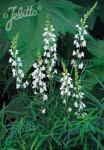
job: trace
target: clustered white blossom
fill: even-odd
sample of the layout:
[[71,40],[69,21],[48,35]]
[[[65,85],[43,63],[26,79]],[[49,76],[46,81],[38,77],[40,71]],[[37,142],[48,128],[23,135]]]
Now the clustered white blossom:
[[[66,69],[66,72],[62,73],[63,76],[60,81],[61,83],[60,91],[60,95],[61,95],[63,99],[63,102],[66,106],[67,104],[67,98],[70,97],[74,99],[73,107],[74,107],[76,111],[75,110],[75,115],[79,116],[83,116],[88,115],[84,112],[83,111],[86,107],[86,106],[82,101],[82,100],[84,97],[84,93],[82,91],[80,84],[80,82],[77,82],[77,85],[76,82],[74,86],[73,79],[72,80],[71,76],[67,71]],[[69,107],[68,110],[68,112],[71,112],[73,108]]]
[[[85,116],[86,114],[86,113],[82,111],[84,110],[86,106],[82,101],[82,100],[84,96],[84,92],[83,94],[81,86],[80,83],[81,85],[79,78],[79,74],[78,69],[83,69],[84,65],[82,61],[81,63],[81,59],[84,58],[84,54],[85,55],[83,51],[82,52],[83,47],[86,47],[86,43],[85,36],[86,35],[88,34],[86,30],[87,26],[88,25],[79,25],[81,26],[77,25],[76,24],[77,31],[78,29],[78,34],[76,34],[74,38],[75,38],[74,43],[75,47],[75,51],[74,49],[72,55],[73,55],[73,59],[71,60],[71,64],[72,64],[75,70],[75,79],[73,80],[71,79],[70,74],[67,73],[66,75],[64,72],[63,76],[64,75],[62,79],[61,80],[61,86],[60,90],[61,92],[61,96],[65,97],[64,98],[63,103],[67,104],[66,103],[66,101],[68,96],[72,96],[73,100],[74,100],[73,104],[73,108],[74,107],[76,111],[75,110],[75,115],[79,116],[80,115]],[[70,106],[68,110],[70,113],[72,110],[72,109]],[[80,61],[80,63],[77,62]]]
[[60,81],[61,82],[60,93],[61,95],[64,99],[63,98],[63,102],[66,106],[66,98],[67,96],[71,96],[71,89],[73,89],[72,78],[71,78],[69,73],[62,73],[63,76]]
[[[75,51],[74,49],[72,54],[73,56],[73,60],[72,58],[71,63],[74,67],[77,62],[78,66],[78,69],[83,69],[84,65],[82,61],[81,63],[81,59],[84,58],[84,54],[85,55],[83,50],[82,52],[82,48],[87,46],[86,45],[85,35],[89,34],[88,33],[86,30],[86,28],[89,26],[85,25],[83,26],[79,25],[76,25],[77,31],[78,29],[78,34],[76,34],[74,38],[75,38],[74,43],[73,43],[75,46]],[[79,65],[78,62],[75,61],[80,61]]]
[[84,112],[83,111],[86,107],[86,106],[84,102],[82,102],[82,98],[83,99],[85,94],[82,92],[80,84],[78,86],[74,87],[74,92],[72,96],[75,100],[74,105],[74,106],[76,109],[75,115],[80,116],[81,115],[83,116],[88,115]]
[[62,76],[60,80],[61,84],[60,89],[60,94],[62,98],[63,102],[63,105],[64,103],[66,107],[67,106],[68,110],[66,111],[71,112],[72,110],[72,108],[67,105],[67,103],[68,97],[71,97],[72,95],[73,85],[73,81],[70,74],[69,74],[67,69],[64,63],[62,62],[63,71]]
[[43,57],[44,55],[44,61],[46,65],[46,67],[48,71],[48,76],[49,78],[52,73],[52,75],[58,72],[57,71],[55,68],[55,67],[57,60],[57,56],[56,47],[57,49],[56,40],[56,35],[54,34],[55,28],[54,30],[53,24],[52,26],[50,20],[47,16],[46,22],[46,26],[45,26],[43,35],[44,39],[44,52]]
[[81,83],[79,77],[77,63],[75,66],[75,78],[73,92],[72,96],[74,100],[74,107],[76,111],[75,110],[75,115],[79,116],[83,115],[81,116],[85,116],[86,114],[86,113],[82,111],[86,108],[86,104],[85,106],[84,102],[82,102],[82,98],[83,99],[85,94],[84,93],[82,90]]
[[10,50],[9,50],[11,57],[9,59],[9,63],[11,64],[12,68],[13,77],[16,78],[16,89],[22,88],[26,88],[29,84],[28,81],[27,81],[23,83],[24,75],[24,73],[22,69],[22,63],[20,57],[18,55],[18,50],[16,49],[17,45],[17,38],[18,40],[17,35],[12,42],[12,45]]
[[45,66],[43,65],[43,61],[41,58],[40,60],[38,59],[37,63],[34,63],[33,66],[34,70],[31,75],[32,75],[33,80],[32,85],[33,91],[34,89],[34,94],[39,96],[40,94],[42,96],[43,100],[44,101],[48,99],[46,92],[47,92],[47,88],[46,84],[44,80],[46,77],[45,72],[44,74],[45,70]]
[[[44,40],[44,48],[43,59],[38,59],[38,62],[33,64],[34,69],[35,69],[33,73],[32,74],[33,79],[32,86],[33,90],[34,88],[34,93],[35,95],[39,95],[40,94],[42,96],[43,100],[44,101],[48,99],[48,97],[46,93],[47,91],[47,86],[44,80],[44,79],[48,77],[48,78],[52,77],[56,72],[57,74],[57,70],[55,68],[56,63],[57,59],[57,55],[56,48],[57,48],[56,41],[56,35],[54,33],[55,30],[51,24],[49,17],[47,17],[46,20],[46,24],[44,30],[43,36]],[[47,111],[46,110],[44,107],[42,110],[42,114],[43,114]]]
[[87,113],[83,112],[83,108],[84,110],[86,106],[82,101],[83,97],[84,97],[84,93],[82,91],[81,84],[79,78],[79,74],[78,69],[81,69],[82,70],[84,66],[84,64],[81,60],[83,57],[84,59],[85,54],[83,50],[86,46],[85,34],[86,35],[88,34],[86,30],[86,28],[89,26],[85,25],[85,21],[81,20],[81,24],[80,25],[76,25],[77,31],[78,29],[78,34],[76,34],[74,38],[75,38],[74,43],[73,43],[75,46],[75,50],[73,50],[72,55],[73,55],[73,59],[71,60],[71,64],[72,64],[75,70],[75,80],[74,91],[72,96],[74,99],[74,106],[76,109],[75,115],[79,116],[80,115],[85,116],[86,114]]
[[83,117],[87,115],[87,113],[82,111],[86,108],[86,105],[81,101],[80,101],[79,105],[77,101],[75,101],[74,106],[77,110],[75,113],[76,116],[83,116]]

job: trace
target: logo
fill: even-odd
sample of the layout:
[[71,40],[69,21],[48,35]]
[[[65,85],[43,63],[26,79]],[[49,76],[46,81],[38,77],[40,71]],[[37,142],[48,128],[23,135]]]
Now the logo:
[[15,21],[28,17],[32,17],[37,15],[37,10],[34,10],[33,5],[29,6],[28,6],[25,8],[16,6],[10,7],[8,8],[8,12],[11,12],[10,18],[8,14],[9,13],[4,13],[3,16],[4,19],[8,19],[9,17],[9,20],[7,22],[5,27],[6,31],[10,31],[12,28],[14,20]]

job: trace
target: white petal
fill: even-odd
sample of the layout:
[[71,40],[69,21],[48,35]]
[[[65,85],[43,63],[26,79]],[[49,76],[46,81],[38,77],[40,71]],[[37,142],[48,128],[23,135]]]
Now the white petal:
[[79,69],[83,69],[84,65],[83,63],[79,64],[78,67]]
[[47,109],[43,109],[42,112],[42,114],[45,114],[46,110]]

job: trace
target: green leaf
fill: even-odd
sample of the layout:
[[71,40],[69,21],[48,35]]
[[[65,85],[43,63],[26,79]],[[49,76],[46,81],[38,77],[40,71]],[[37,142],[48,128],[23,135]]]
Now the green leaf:
[[104,61],[104,60],[100,58],[104,58],[104,41],[100,41],[100,40],[97,41],[93,39],[94,40],[89,41],[88,44],[88,49],[90,53],[91,51],[91,55],[92,54],[97,58],[98,58],[102,61]]
[[104,10],[103,12],[104,8],[104,1],[102,0],[100,0],[98,3],[98,14],[103,22],[104,24]]
[[98,83],[103,82],[104,80],[104,41],[99,41],[101,40],[96,41],[96,40],[92,38],[93,39],[89,39],[88,42],[88,46],[87,44],[88,50],[88,51],[95,57],[91,59],[91,62],[92,66],[87,69],[85,73],[86,75],[85,74],[84,86],[88,88],[89,89],[90,89],[95,85]]
[[20,119],[23,115],[24,110],[25,112],[26,103],[26,99],[28,99],[27,94],[25,93],[21,93],[13,97],[9,104],[6,106],[5,111],[8,116],[8,117],[19,118],[20,116]]
[[[63,33],[68,32],[72,34],[76,31],[75,30],[74,26],[79,22],[80,18],[79,18],[77,10],[81,8],[77,5],[72,3],[65,0],[55,1],[57,0],[41,0],[37,2],[39,3],[35,3],[34,0],[28,0],[18,1],[10,0],[12,1],[6,0],[4,0],[0,1],[0,11],[1,17],[0,21],[3,26],[5,25],[8,20],[4,20],[2,17],[3,14],[6,10],[7,12],[8,7],[12,6],[16,6],[25,8],[29,5],[33,5],[34,7],[38,12],[36,16],[32,17],[24,18],[20,20],[14,21],[13,22],[13,26],[11,30],[11,31],[5,33],[8,35],[8,38],[12,39],[18,31],[20,34],[20,39],[18,47],[20,55],[23,61],[23,68],[26,73],[29,70],[33,63],[36,56],[37,50],[37,48],[42,48],[43,43],[43,39],[42,36],[44,27],[45,19],[46,15],[49,14],[51,18],[52,24],[53,24],[55,29],[56,29],[56,34],[59,35],[60,33],[65,34]],[[9,12],[9,16],[10,18],[10,14]]]
[[83,87],[87,90],[91,90],[95,84],[96,85],[98,82],[99,84],[104,81],[104,65],[96,65],[94,66],[93,66],[89,68],[86,70],[84,75],[83,76]]

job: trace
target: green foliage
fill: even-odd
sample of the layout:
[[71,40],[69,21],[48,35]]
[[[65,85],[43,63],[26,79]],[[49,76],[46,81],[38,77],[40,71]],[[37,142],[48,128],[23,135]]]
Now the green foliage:
[[103,82],[104,80],[104,57],[103,53],[104,55],[104,42],[100,40],[97,41],[93,39],[91,42],[89,40],[88,45],[88,50],[93,56],[92,60],[91,58],[90,61],[91,66],[87,68],[83,77],[85,77],[85,86],[87,86],[87,88],[90,88],[90,91],[92,87],[98,83]]
[[[2,96],[8,93],[8,96],[12,101],[0,111],[0,150],[43,150],[56,150],[54,149],[60,150],[64,149],[65,150],[81,149],[86,150],[104,150],[104,94],[97,95],[98,91],[104,92],[104,59],[104,41],[96,40],[90,35],[86,37],[88,46],[88,52],[94,56],[88,60],[91,61],[91,66],[86,66],[85,71],[81,74],[80,79],[83,84],[82,88],[85,94],[85,98],[83,100],[86,104],[87,107],[85,111],[89,114],[85,117],[81,117],[77,118],[72,114],[67,112],[63,104],[59,94],[59,77],[55,77],[52,85],[49,94],[48,100],[46,104],[47,109],[46,114],[42,114],[39,110],[42,100],[35,97],[32,92],[30,87],[24,91],[18,91],[18,95],[13,85],[14,81],[10,73],[8,61],[8,50],[10,46],[10,42],[8,42],[8,38],[10,41],[17,32],[21,33],[20,34],[20,39],[18,48],[20,57],[22,58],[24,70],[26,73],[30,69],[34,60],[37,55],[37,48],[42,48],[43,44],[43,40],[42,35],[44,27],[45,18],[47,14],[51,17],[51,21],[55,28],[57,36],[64,35],[67,31],[70,35],[68,40],[64,39],[63,41],[64,45],[67,45],[66,50],[62,48],[62,56],[68,59],[71,57],[71,53],[73,49],[73,40],[72,36],[76,33],[75,26],[77,24],[82,13],[86,11],[96,1],[86,1],[78,0],[80,1],[73,0],[73,2],[64,0],[57,1],[55,0],[39,0],[37,3],[32,0],[21,0],[16,1],[0,0],[0,26],[4,27],[7,20],[2,20],[2,14],[7,11],[8,7],[16,5],[25,7],[28,5],[34,5],[34,9],[38,10],[37,16],[32,18],[26,18],[20,21],[13,22],[13,27],[11,31],[4,34],[2,28],[0,31],[0,86],[3,84],[4,88],[0,87],[0,90],[3,89]],[[100,0],[96,10],[88,20],[89,29],[93,29],[94,23],[98,14],[104,22],[104,20],[102,0]],[[68,100],[69,104],[71,103],[70,97]],[[101,86],[98,88],[97,83]],[[82,12],[78,12],[80,8]],[[77,4],[76,6],[75,1]]]
[[[104,59],[103,61],[104,55],[104,41],[98,40],[99,41],[93,40],[94,41],[90,43],[90,42],[89,40],[88,48],[89,52],[95,56],[95,58],[93,60],[95,59],[94,64],[97,64],[98,65],[102,63],[103,65],[104,61],[103,63]],[[96,60],[97,60],[97,61],[96,62]]]
[[[0,132],[1,130],[0,138],[1,142],[0,143],[0,148],[3,149],[8,149],[12,148],[17,150],[20,149],[24,150],[29,149],[40,150],[44,149],[44,150],[48,149],[53,150],[56,148],[60,150],[62,148],[66,150],[69,149],[73,150],[72,149],[76,147],[78,148],[79,147],[86,150],[91,149],[98,149],[96,148],[103,150],[104,148],[103,144],[102,144],[104,136],[104,122],[103,118],[104,104],[104,100],[100,101],[91,94],[87,92],[86,93],[86,98],[85,100],[88,107],[86,110],[88,113],[89,111],[88,116],[85,117],[75,118],[69,114],[66,114],[64,108],[61,103],[59,98],[59,94],[58,93],[53,91],[51,94],[49,99],[48,100],[48,105],[52,106],[48,108],[48,112],[44,115],[38,112],[36,99],[31,98],[27,96],[27,98],[25,97],[26,108],[22,117],[12,122],[13,118],[4,117],[6,113],[5,109],[0,112],[0,127],[1,125]],[[24,99],[24,94],[26,93],[21,93],[21,100]],[[6,123],[5,121],[6,118]]]

